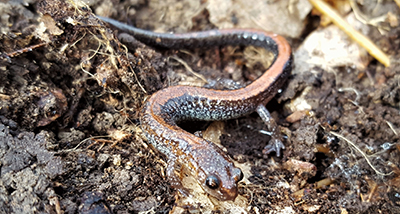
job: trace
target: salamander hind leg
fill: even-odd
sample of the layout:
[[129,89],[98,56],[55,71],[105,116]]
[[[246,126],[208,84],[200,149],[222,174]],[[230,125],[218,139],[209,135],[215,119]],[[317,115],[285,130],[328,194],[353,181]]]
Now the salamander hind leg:
[[282,149],[286,149],[282,141],[282,136],[280,132],[279,133],[279,128],[275,121],[271,116],[269,112],[263,104],[259,104],[261,105],[258,105],[256,110],[259,115],[266,125],[268,130],[271,134],[270,133],[271,139],[266,147],[264,147],[263,152],[264,154],[268,154],[272,152],[276,152],[277,157],[280,157],[281,151]]

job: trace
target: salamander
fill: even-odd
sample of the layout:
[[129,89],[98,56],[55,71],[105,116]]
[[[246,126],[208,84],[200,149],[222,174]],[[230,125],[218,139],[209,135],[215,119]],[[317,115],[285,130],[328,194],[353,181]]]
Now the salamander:
[[[185,120],[203,120],[208,121],[233,119],[257,111],[269,127],[271,123],[271,118],[265,106],[278,92],[290,75],[292,67],[292,55],[290,46],[285,38],[276,34],[254,29],[227,29],[179,34],[157,33],[133,27],[109,18],[99,17],[99,18],[121,30],[130,33],[138,40],[148,45],[155,47],[179,49],[188,48],[201,48],[225,45],[240,45],[244,46],[251,45],[264,48],[272,52],[275,56],[273,62],[264,74],[250,84],[242,88],[233,90],[219,90],[189,86],[171,86],[154,93],[145,103],[140,114],[140,125],[148,140],[157,150],[167,156],[168,160],[167,175],[172,186],[178,189],[182,194],[187,194],[181,183],[181,176],[174,173],[183,166],[188,167],[198,182],[208,194],[222,200],[234,200],[238,194],[238,183],[243,177],[242,171],[234,165],[232,161],[220,148],[209,141],[188,132],[177,126],[177,122]],[[284,147],[279,138],[273,135],[273,145],[267,146],[267,152],[275,150],[279,156],[279,150]],[[277,132],[274,127],[270,127],[273,133]]]

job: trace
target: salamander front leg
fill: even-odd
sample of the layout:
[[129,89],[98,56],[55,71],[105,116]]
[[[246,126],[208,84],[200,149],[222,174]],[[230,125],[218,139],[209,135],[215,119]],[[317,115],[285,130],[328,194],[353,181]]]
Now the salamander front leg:
[[281,149],[285,149],[285,147],[282,141],[282,137],[280,133],[279,132],[279,128],[276,123],[274,119],[271,116],[269,112],[263,104],[259,104],[261,105],[258,105],[256,110],[259,115],[266,125],[269,132],[271,132],[270,137],[271,135],[271,139],[268,144],[268,145],[264,147],[263,152],[264,154],[268,154],[274,151],[276,152],[277,157],[279,157],[281,153]]
[[189,190],[183,187],[181,180],[180,174],[181,174],[182,167],[179,167],[179,173],[177,174],[178,165],[175,158],[170,158],[167,166],[166,173],[169,180],[171,186],[176,189],[185,197],[191,196],[190,195]]

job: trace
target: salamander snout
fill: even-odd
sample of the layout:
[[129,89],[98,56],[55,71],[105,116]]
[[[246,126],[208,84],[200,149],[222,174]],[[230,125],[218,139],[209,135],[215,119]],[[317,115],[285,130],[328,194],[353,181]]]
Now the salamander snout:
[[208,175],[203,184],[203,187],[205,187],[206,192],[222,201],[230,200],[234,200],[237,196],[238,194],[238,190],[237,183],[241,180],[243,179],[243,175],[242,171],[238,168],[234,167],[236,168],[231,168],[230,173],[224,174],[229,176],[229,177],[221,175],[222,174],[214,174]]

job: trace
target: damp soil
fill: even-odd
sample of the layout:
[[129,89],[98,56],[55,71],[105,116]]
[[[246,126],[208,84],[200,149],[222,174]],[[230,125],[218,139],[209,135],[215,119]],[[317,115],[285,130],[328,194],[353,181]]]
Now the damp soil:
[[[109,9],[111,17],[137,26],[144,29],[180,32],[213,29],[207,10],[203,6],[195,12],[186,9],[192,1],[154,5],[145,0],[116,2],[94,1],[88,5],[81,2],[52,0],[32,1],[25,4],[18,0],[0,4],[0,11],[8,11],[1,16],[0,61],[0,213],[169,213],[178,205],[187,212],[196,212],[200,206],[180,206],[177,202],[181,196],[171,187],[165,174],[167,159],[149,146],[140,128],[139,119],[140,108],[148,96],[168,86],[182,84],[199,86],[205,83],[188,71],[178,58],[206,79],[231,79],[245,85],[254,80],[265,66],[261,63],[247,64],[242,47],[217,47],[205,50],[159,50],[142,44],[126,34],[122,34],[99,20],[93,15]],[[225,121],[219,140],[229,156],[239,164],[246,164],[251,168],[246,175],[249,182],[240,184],[239,194],[248,200],[247,212],[255,213],[400,213],[400,163],[399,64],[395,61],[389,69],[372,60],[363,72],[349,66],[334,68],[334,72],[317,67],[318,73],[304,73],[292,75],[283,91],[267,105],[285,137],[285,149],[280,157],[261,153],[270,137],[260,130],[266,130],[263,123],[256,113],[233,120]],[[384,36],[372,30],[369,36],[393,58],[399,58],[400,28],[393,28]],[[311,106],[311,110],[296,112],[289,110],[293,100],[301,96]],[[210,123],[185,122],[179,125],[192,133],[206,130]],[[175,9],[176,17],[168,17],[175,26],[156,21],[161,12]],[[290,39],[294,51],[314,28],[310,29],[299,38]],[[315,17],[309,15],[310,23],[315,21]],[[303,96],[304,89],[309,92]]]

